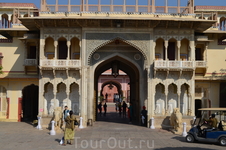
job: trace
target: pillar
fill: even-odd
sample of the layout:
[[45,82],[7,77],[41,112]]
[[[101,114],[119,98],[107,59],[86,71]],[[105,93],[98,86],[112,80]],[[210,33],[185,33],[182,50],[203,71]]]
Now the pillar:
[[39,116],[43,116],[44,111],[43,113],[43,111],[45,107],[44,106],[44,95],[43,97],[44,91],[44,86],[42,80],[42,78],[39,78],[39,106],[38,104],[39,108],[38,112],[39,112],[38,114]]
[[81,89],[82,87],[81,92],[81,100],[82,98],[81,103],[81,116],[83,119],[83,126],[85,127],[87,126],[86,121],[87,123],[87,94],[88,96],[87,89],[88,86],[87,81],[87,67],[83,66],[81,69]]
[[147,75],[147,113],[148,111],[147,119],[148,123],[147,121],[147,126],[150,127],[150,126],[149,122],[150,123],[149,119],[152,117],[153,117],[154,113],[152,108],[151,110],[152,104],[153,106],[152,101],[153,103],[154,99],[151,99],[151,91],[149,90],[153,89],[151,87],[150,72],[150,66],[148,66],[146,67]]
[[178,56],[178,61],[180,61],[180,51],[181,45],[181,41],[177,41],[177,46],[178,52],[177,50]]
[[135,12],[138,12],[138,0],[136,0]]
[[71,59],[70,58],[70,50],[71,42],[69,41],[67,41],[67,45],[68,49],[67,54],[67,60]]
[[168,13],[168,0],[165,0],[165,13]]
[[190,41],[190,45],[189,43],[190,49],[190,59],[191,61],[195,61],[195,44],[194,40]]
[[165,41],[165,45],[164,43],[165,47],[165,60],[168,60],[168,52],[167,54],[168,50],[167,52],[168,46],[168,41]]
[[71,2],[70,1],[72,0],[68,0],[68,12],[71,12]]
[[43,60],[45,56],[44,55],[45,41],[44,37],[43,34],[44,36],[43,29],[41,29],[40,32],[40,45],[39,50],[40,48],[39,53],[40,57],[39,55],[41,61],[42,58]]
[[11,28],[12,26],[12,19],[11,21],[12,14],[8,14],[8,28]]
[[54,55],[54,59],[55,59],[59,58],[57,57],[57,53],[58,41],[54,41],[55,52]]
[[177,9],[178,7],[177,13],[181,13],[180,10],[180,0],[178,0],[177,3],[178,4]]
[[[123,12],[126,12],[126,0],[122,0],[124,1],[123,4]],[[113,6],[113,3],[112,4]]]
[[181,92],[177,93],[178,97],[178,102],[177,106],[178,104],[177,109],[178,107],[181,113],[180,99],[180,97],[181,93],[179,93]]
[[152,0],[152,13],[155,13],[155,0]]

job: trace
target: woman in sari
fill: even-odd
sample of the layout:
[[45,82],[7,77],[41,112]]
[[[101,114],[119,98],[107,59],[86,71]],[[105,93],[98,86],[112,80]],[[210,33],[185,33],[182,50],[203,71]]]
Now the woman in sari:
[[75,130],[74,121],[78,121],[76,120],[76,116],[74,114],[73,116],[73,111],[70,111],[69,113],[70,115],[66,117],[65,121],[66,123],[64,135],[64,144],[61,145],[66,146],[68,140],[70,140],[70,145],[72,145],[72,142],[74,139]]

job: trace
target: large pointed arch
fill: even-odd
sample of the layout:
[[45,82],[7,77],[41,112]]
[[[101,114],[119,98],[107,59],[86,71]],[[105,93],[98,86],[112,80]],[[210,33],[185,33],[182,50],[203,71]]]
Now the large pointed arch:
[[104,43],[100,45],[95,48],[94,49],[90,54],[88,58],[88,65],[92,64],[91,63],[91,60],[92,56],[96,51],[102,47],[103,47],[108,44],[115,41],[115,42],[120,41],[121,41],[133,47],[142,53],[143,56],[145,60],[147,60],[147,56],[146,55],[143,51],[143,50],[139,48],[139,47],[132,43],[122,38],[118,37],[113,39],[112,39],[108,41],[107,41]]

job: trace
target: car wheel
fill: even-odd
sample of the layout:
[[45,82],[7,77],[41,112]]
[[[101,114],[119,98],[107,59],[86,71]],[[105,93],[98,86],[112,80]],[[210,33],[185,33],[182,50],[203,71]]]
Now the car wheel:
[[189,133],[186,137],[186,141],[190,143],[193,143],[194,141],[194,137],[191,135]]
[[219,141],[220,145],[225,146],[226,144],[226,137],[221,137]]

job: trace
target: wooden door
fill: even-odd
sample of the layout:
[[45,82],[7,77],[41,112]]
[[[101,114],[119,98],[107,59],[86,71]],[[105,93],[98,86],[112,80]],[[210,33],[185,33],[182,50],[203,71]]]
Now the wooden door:
[[18,122],[21,122],[22,112],[22,98],[18,98]]

